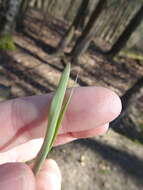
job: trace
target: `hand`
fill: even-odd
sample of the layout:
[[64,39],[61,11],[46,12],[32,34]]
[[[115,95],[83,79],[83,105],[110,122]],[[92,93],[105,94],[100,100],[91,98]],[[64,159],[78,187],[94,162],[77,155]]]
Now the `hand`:
[[[47,121],[47,114],[50,103],[52,97],[52,93],[47,95],[29,97],[16,99],[0,103],[0,124],[1,128],[0,133],[0,164],[1,162],[0,171],[0,190],[6,190],[10,188],[12,190],[60,190],[61,178],[59,169],[54,160],[47,160],[38,176],[35,178],[30,168],[25,164],[16,162],[26,161],[35,157],[41,146],[43,139]],[[99,87],[80,87],[75,89],[73,96],[57,138],[55,145],[57,145],[69,142],[78,138],[82,138],[104,134],[107,131],[109,122],[116,118],[119,114],[121,110],[121,103],[119,97],[111,91],[107,89]],[[1,164],[5,162],[15,162],[15,163]]]

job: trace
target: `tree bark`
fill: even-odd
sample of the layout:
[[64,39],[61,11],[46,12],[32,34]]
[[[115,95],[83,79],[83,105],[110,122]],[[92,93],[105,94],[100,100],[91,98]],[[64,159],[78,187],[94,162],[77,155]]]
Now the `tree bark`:
[[86,13],[87,8],[89,3],[89,0],[83,0],[78,11],[76,16],[73,22],[69,28],[65,35],[59,44],[57,50],[58,53],[63,51],[65,47],[69,46],[68,45],[71,41],[75,32],[78,28],[80,24],[84,18],[84,17]]
[[64,16],[64,18],[68,20],[69,22],[70,18],[70,14],[74,6],[76,0],[71,0],[69,4],[68,8]]
[[131,35],[136,29],[140,24],[142,20],[143,16],[143,5],[142,5],[138,12],[136,14],[131,20],[127,27],[126,27],[124,31],[113,46],[112,46],[111,50],[106,53],[106,55],[109,55],[107,56],[113,57],[120,52],[123,47],[125,46]]
[[106,0],[100,0],[96,7],[95,8],[87,24],[87,25],[84,30],[82,34],[77,41],[71,53],[73,62],[76,62],[81,55],[86,51],[89,45],[95,34],[95,28],[96,20],[99,16],[106,2]]
[[[109,37],[109,38],[112,43],[113,44],[114,44],[119,35],[119,32],[122,33],[119,31],[119,28],[122,28],[122,27],[125,28],[131,14],[132,7],[127,5],[127,6],[126,8],[124,4],[124,10],[123,8],[122,15],[120,17],[118,22],[116,22],[116,25],[112,31],[112,32]],[[126,5],[127,3],[129,1],[126,1]],[[125,10],[127,11],[124,11]],[[120,29],[121,30],[123,29],[121,29]]]
[[22,0],[5,0],[5,6],[6,6],[1,16],[0,17],[0,34],[5,34],[9,33],[7,34],[11,33],[12,29],[14,29],[15,25],[16,18],[18,13],[19,13],[19,10]]
[[123,111],[125,112],[131,104],[131,100],[132,102],[133,98],[135,102],[135,99],[138,93],[140,92],[141,88],[143,88],[143,77],[142,77],[140,78],[139,78],[135,84],[128,90],[126,92],[121,98],[121,99],[123,106]]
[[24,18],[29,6],[30,1],[28,0],[22,0],[21,6],[20,6],[18,15],[16,21],[16,30],[19,31],[23,30],[24,26]]
[[[110,126],[116,131],[132,139],[134,139],[139,140],[142,144],[143,142],[143,131],[142,126],[143,128],[143,117],[142,119],[143,110],[141,110],[143,105],[143,75],[142,77],[138,79],[136,83],[128,90],[125,93],[121,98],[122,104],[122,111],[119,117],[112,122],[111,122]],[[138,105],[139,103],[140,105],[140,106]]]
[[106,21],[104,30],[102,30],[101,34],[101,38],[104,39],[105,39],[105,36],[107,36],[109,31],[111,31],[114,23],[116,21],[117,17],[122,10],[121,9],[120,3],[118,3],[114,4],[112,6],[112,3],[110,8],[109,6],[107,13],[106,12],[106,17],[108,17],[108,20]]
[[118,121],[119,123],[121,119],[123,119],[128,112],[128,111],[132,105],[134,101],[135,102],[136,102],[138,95],[143,87],[143,76],[140,78],[139,78],[131,88],[125,92],[125,94],[121,97],[122,107],[122,111],[120,115],[117,119],[112,122],[112,125],[114,125],[118,123]]
[[19,10],[22,0],[4,0],[3,3],[4,3],[3,12],[0,13],[1,14],[0,17],[0,48],[7,49],[15,49],[14,46],[14,44],[12,38],[12,31],[13,31],[15,27],[15,23],[17,15],[19,11]]
[[122,1],[119,7],[119,10],[115,12],[117,13],[111,18],[112,22],[109,24],[107,33],[106,33],[104,37],[105,41],[110,41],[111,43],[111,40],[110,40],[114,34],[116,30],[117,31],[120,32],[118,26],[119,28],[119,24],[121,26],[122,23],[121,22],[124,18],[125,12],[126,14],[127,9],[129,6],[129,2],[127,1],[123,2],[125,1]]

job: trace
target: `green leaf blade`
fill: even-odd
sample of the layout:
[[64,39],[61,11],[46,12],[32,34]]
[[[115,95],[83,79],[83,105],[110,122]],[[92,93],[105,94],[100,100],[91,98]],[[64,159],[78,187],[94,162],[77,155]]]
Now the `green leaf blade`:
[[74,84],[68,97],[65,103],[64,103],[59,116],[56,128],[55,133],[53,137],[53,138],[52,142],[50,146],[52,147],[56,138],[56,137],[58,133],[59,127],[60,127],[64,117],[65,113],[66,112],[72,97],[74,92],[74,85],[75,85],[77,81],[78,75],[77,76],[75,80]]
[[47,155],[51,149],[60,125],[64,114],[65,112],[65,110],[63,114],[61,114],[62,110],[62,107],[66,91],[70,74],[70,64],[67,64],[65,69],[64,70],[60,80],[59,84],[52,101],[50,108],[48,120],[48,124],[45,138],[42,146],[41,149],[38,154],[36,160],[33,170],[34,174],[36,175],[40,169],[42,164],[46,158],[47,156]]
[[58,87],[55,95],[52,102],[50,111],[48,121],[49,128],[48,126],[48,133],[46,133],[50,135],[46,137],[50,139],[51,139],[51,142],[54,134],[54,132],[53,128],[56,129],[57,124],[59,116],[60,116],[60,114],[62,107],[63,102],[65,95],[68,82],[70,73],[70,64],[68,64],[65,69],[63,73]]

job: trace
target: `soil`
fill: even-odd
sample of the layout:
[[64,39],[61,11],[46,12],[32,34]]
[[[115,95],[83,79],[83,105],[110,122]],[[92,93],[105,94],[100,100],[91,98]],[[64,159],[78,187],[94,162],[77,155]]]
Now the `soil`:
[[[50,156],[56,160],[61,168],[63,180],[62,190],[123,190],[143,190],[143,182],[142,178],[143,174],[143,150],[142,145],[136,142],[132,141],[128,138],[110,129],[105,136],[88,139],[82,139],[53,149]],[[46,93],[55,90],[62,71],[64,67],[58,58],[54,58],[50,55],[56,47],[59,41],[64,34],[68,26],[66,22],[53,18],[49,15],[43,20],[43,15],[36,11],[31,10],[25,20],[25,29],[21,32],[15,34],[15,39],[17,50],[7,54],[1,52],[0,57],[1,66],[0,67],[0,79],[1,83],[10,88],[10,98]],[[77,85],[84,86],[89,86],[94,85],[103,86],[111,89],[121,96],[143,73],[143,64],[135,60],[124,57],[119,57],[115,61],[110,61],[106,59],[101,55],[94,51],[93,44],[81,59],[79,64],[72,66],[72,72],[69,87],[73,84],[76,75],[80,70],[80,74]],[[68,52],[74,44],[74,42],[65,50]]]

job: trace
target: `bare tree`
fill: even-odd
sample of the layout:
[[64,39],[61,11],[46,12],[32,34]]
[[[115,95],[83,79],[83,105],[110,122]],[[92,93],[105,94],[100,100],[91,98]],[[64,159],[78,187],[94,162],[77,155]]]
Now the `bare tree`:
[[71,41],[73,37],[75,32],[78,28],[80,25],[80,24],[84,18],[86,13],[89,2],[89,0],[82,0],[82,2],[77,13],[77,15],[76,15],[74,20],[73,21],[73,22],[69,28],[65,35],[60,42],[58,46],[56,54],[57,53],[61,52],[65,49],[64,48],[68,46],[68,45]]
[[76,43],[71,53],[72,57],[74,62],[76,62],[81,55],[86,51],[89,45],[95,34],[96,19],[98,18],[100,14],[103,9],[104,5],[106,4],[106,0],[100,0],[96,6],[84,30],[79,38]]
[[141,119],[139,115],[143,113],[140,111],[142,110],[137,110],[138,108],[138,101],[143,104],[143,76],[141,76],[130,89],[125,92],[121,98],[122,104],[122,111],[119,117],[112,122],[111,122],[110,126],[116,131],[129,137],[129,138],[136,139],[143,143],[143,139],[141,130],[142,130],[139,126],[143,124],[142,115],[141,115]]
[[24,18],[29,6],[30,1],[28,0],[22,0],[19,10],[18,15],[16,19],[16,30],[20,31],[19,30],[21,31],[24,27]]
[[140,8],[137,12],[135,16],[132,18],[130,22],[121,35],[116,42],[112,47],[110,51],[105,54],[110,56],[111,57],[112,57],[119,53],[121,49],[125,46],[131,35],[136,29],[140,24],[143,18],[143,3]]
[[121,98],[122,104],[122,111],[120,115],[117,119],[112,122],[112,125],[115,125],[116,124],[123,118],[127,115],[129,111],[132,107],[133,106],[134,106],[133,102],[136,102],[138,97],[142,94],[140,93],[143,93],[143,76],[141,77],[136,81],[134,85],[125,92]]
[[22,0],[3,0],[2,3],[2,8],[3,8],[1,13],[0,14],[0,48],[9,49],[14,49],[14,44],[12,38],[12,31],[13,31],[15,27],[15,23],[17,15],[19,11],[19,10]]

